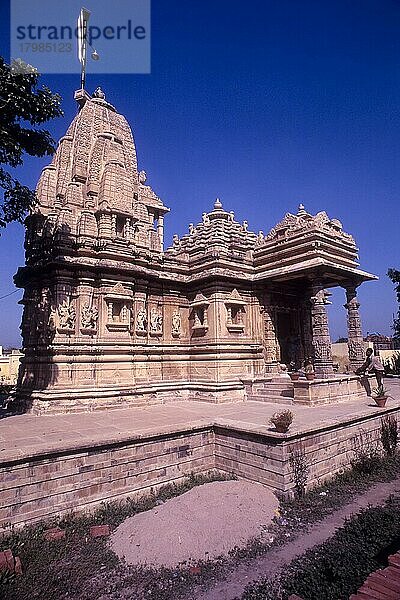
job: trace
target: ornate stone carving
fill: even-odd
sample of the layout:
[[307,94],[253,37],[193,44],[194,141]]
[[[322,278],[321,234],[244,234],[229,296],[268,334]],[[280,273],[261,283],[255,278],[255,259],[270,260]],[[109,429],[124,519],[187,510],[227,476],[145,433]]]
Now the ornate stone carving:
[[98,314],[98,308],[94,305],[91,306],[87,300],[83,305],[81,309],[81,329],[86,330],[96,330],[97,326]]
[[172,316],[172,336],[175,337],[179,337],[181,333],[181,315],[179,309],[178,309],[176,310],[175,310]]
[[225,303],[227,314],[226,322],[226,326],[229,332],[234,333],[242,333],[244,330],[243,316],[245,308],[246,302],[242,298],[236,288],[225,298]]
[[323,231],[344,239],[349,243],[354,244],[354,238],[343,231],[341,223],[336,219],[331,220],[325,211],[320,211],[314,216],[306,212],[303,205],[300,205],[297,215],[287,213],[282,221],[273,228],[265,238],[266,242],[272,240],[282,237],[290,237],[297,234],[302,231],[306,232],[313,229]]
[[140,334],[146,333],[147,331],[147,316],[146,311],[143,305],[142,305],[139,309],[136,316],[136,332]]
[[362,332],[359,310],[360,305],[357,299],[356,290],[356,286],[352,284],[346,287],[346,297],[347,301],[345,305],[344,305],[347,310],[348,342],[348,348],[350,367],[352,371],[356,370],[363,364],[365,356]]
[[315,370],[317,377],[330,377],[333,373],[333,366],[332,359],[331,344],[327,314],[325,306],[327,303],[326,292],[321,286],[317,285],[313,289],[313,295],[311,298],[311,319],[312,341],[313,352],[315,361]]
[[278,361],[280,360],[280,356],[278,356],[278,351],[275,327],[274,310],[271,305],[272,301],[271,295],[266,294],[264,298],[264,303],[262,313],[264,321],[264,351],[265,369],[267,373],[278,371]]
[[59,324],[58,331],[63,332],[73,332],[75,329],[76,316],[76,312],[73,301],[72,302],[69,296],[58,306],[58,312]]
[[210,219],[208,214],[204,212],[202,215],[202,219],[203,225],[207,226],[210,225]]
[[208,316],[207,311],[209,304],[208,300],[202,293],[198,293],[194,300],[191,304],[191,308],[193,309],[193,323],[192,330],[197,334],[204,334],[208,329]]
[[153,335],[162,335],[163,323],[163,319],[162,312],[157,309],[158,308],[152,307],[151,311],[150,312],[150,333]]

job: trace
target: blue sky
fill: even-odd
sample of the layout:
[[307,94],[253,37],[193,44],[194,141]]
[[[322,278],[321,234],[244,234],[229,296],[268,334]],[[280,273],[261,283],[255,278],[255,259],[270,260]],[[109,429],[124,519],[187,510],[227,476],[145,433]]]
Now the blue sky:
[[[380,281],[362,285],[359,292],[364,332],[378,330],[388,335],[396,305],[392,285],[386,276],[388,267],[400,267],[398,238],[400,174],[400,0],[292,0],[239,2],[235,0],[152,0],[152,70],[150,75],[88,75],[87,88],[90,93],[100,84],[112,104],[127,117],[134,131],[140,168],[148,172],[148,181],[171,209],[166,221],[167,243],[174,233],[185,234],[189,222],[199,222],[203,211],[210,210],[217,195],[228,210],[234,210],[238,219],[248,219],[250,229],[267,231],[288,212],[295,212],[301,201],[309,212],[323,211],[342,221],[345,230],[353,234],[359,247],[361,268],[379,275]],[[23,226],[12,225],[0,237],[0,296],[14,290],[12,276],[23,261]],[[62,136],[76,111],[72,92],[79,87],[79,75],[46,75],[42,82],[62,95],[65,117],[48,125],[55,138]],[[0,345],[19,344],[20,292],[1,300]],[[346,334],[344,292],[339,289],[333,293],[330,317],[332,338]],[[34,187],[46,159],[28,159],[18,173],[23,182]],[[8,58],[7,36],[8,18],[2,18],[0,51]],[[95,2],[86,1],[86,6],[95,12]],[[2,13],[8,14],[2,0]]]

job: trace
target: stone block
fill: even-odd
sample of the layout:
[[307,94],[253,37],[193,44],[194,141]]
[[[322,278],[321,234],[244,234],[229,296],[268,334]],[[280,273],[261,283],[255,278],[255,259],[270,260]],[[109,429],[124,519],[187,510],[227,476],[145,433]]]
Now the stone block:
[[95,525],[90,528],[90,536],[94,538],[101,537],[105,537],[110,535],[110,526],[106,524],[102,524],[104,525]]

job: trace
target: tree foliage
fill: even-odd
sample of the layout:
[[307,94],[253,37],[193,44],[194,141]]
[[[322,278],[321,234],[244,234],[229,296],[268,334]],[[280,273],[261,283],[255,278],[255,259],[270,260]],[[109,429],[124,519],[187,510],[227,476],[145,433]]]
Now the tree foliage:
[[393,325],[394,335],[392,336],[400,341],[400,271],[395,269],[389,269],[387,275],[395,285],[395,289],[397,296],[397,300],[399,304],[399,308],[397,313],[397,317],[394,318]]
[[[58,94],[53,94],[47,87],[37,88],[39,76],[37,72],[32,72],[24,74],[14,73],[11,67],[0,56],[0,164],[13,168],[23,165],[23,154],[40,157],[52,154],[55,150],[54,141],[48,131],[37,126],[63,114],[60,105],[61,99]],[[7,223],[14,221],[22,221],[27,211],[35,204],[35,192],[23,185],[9,171],[0,166],[0,187],[4,191],[0,197],[0,227],[5,227]]]

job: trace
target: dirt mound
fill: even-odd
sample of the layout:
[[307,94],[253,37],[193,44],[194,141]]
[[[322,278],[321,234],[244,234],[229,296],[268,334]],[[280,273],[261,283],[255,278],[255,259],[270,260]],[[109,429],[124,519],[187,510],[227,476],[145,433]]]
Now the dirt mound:
[[180,496],[169,500],[153,509],[126,519],[114,532],[111,539],[112,549],[120,558],[124,557],[128,564],[140,564],[173,566],[185,561],[213,558],[225,554],[235,546],[243,546],[247,540],[262,533],[263,528],[271,522],[278,502],[272,491],[260,484],[241,480],[214,482],[196,487]]

